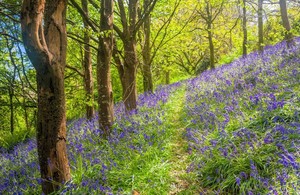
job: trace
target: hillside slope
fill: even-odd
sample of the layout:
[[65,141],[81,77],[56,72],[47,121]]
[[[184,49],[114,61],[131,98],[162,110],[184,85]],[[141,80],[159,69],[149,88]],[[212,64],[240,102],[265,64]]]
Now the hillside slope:
[[263,54],[255,52],[249,55],[244,59],[240,59],[213,71],[204,72],[200,77],[187,81],[186,104],[187,115],[190,124],[186,130],[189,143],[189,149],[192,153],[192,160],[191,171],[196,172],[204,193],[212,194],[296,194],[300,192],[300,111],[300,61],[299,38],[294,47],[286,48],[285,42],[266,48]]
[[[101,138],[102,132],[97,126],[97,119],[90,121],[79,119],[69,124],[68,137],[68,149],[70,162],[72,170],[72,181],[66,184],[58,194],[130,194],[134,192],[144,194],[284,194],[297,194],[300,190],[299,170],[300,156],[300,56],[300,39],[297,38],[293,47],[287,49],[284,42],[266,48],[263,54],[253,53],[244,58],[211,71],[207,71],[196,78],[158,88],[154,94],[139,96],[138,109],[128,115],[124,115],[124,107],[120,104],[116,106],[116,121],[111,138],[107,141]],[[20,143],[11,152],[0,148],[0,194],[41,194],[38,161],[37,160],[36,143],[33,139],[25,143]]]

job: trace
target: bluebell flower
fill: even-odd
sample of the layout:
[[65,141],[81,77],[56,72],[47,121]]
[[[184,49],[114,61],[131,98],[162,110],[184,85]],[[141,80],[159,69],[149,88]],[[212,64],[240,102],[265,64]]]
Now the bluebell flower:
[[239,187],[241,183],[241,179],[238,177],[236,177],[236,182]]

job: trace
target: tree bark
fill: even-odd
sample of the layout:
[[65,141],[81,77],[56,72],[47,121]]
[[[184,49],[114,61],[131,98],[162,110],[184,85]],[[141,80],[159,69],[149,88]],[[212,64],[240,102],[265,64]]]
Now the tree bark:
[[[150,35],[151,30],[150,29],[151,19],[150,15],[146,15],[144,19],[143,32],[144,30],[144,40],[142,53],[143,55],[143,69],[142,67],[143,75],[143,80],[144,92],[153,92],[153,86],[151,66],[151,58],[150,39]],[[144,10],[147,10],[147,8],[150,4],[150,1],[148,0],[144,0]]]
[[247,54],[247,43],[248,45],[247,41],[248,42],[247,38],[248,40],[247,35],[247,15],[246,4],[246,0],[243,0],[243,22],[242,26],[243,32],[243,47],[242,45],[243,51],[243,56],[244,58]]
[[115,63],[116,63],[120,79],[122,86],[123,91],[122,98],[125,106],[126,112],[128,112],[136,108],[137,104],[136,103],[137,98],[136,81],[136,69],[137,59],[136,52],[135,43],[127,44],[125,49],[124,62],[124,64],[122,61],[119,56],[119,52],[118,49],[117,44],[114,40],[113,56]]
[[[89,26],[85,19],[83,18],[82,17],[85,30],[84,35],[84,58],[83,62],[84,74],[84,79],[86,95],[87,100],[86,109],[86,115],[87,119],[91,119],[94,118],[95,114],[94,107],[94,97],[93,88],[94,90],[93,81],[92,67],[91,50],[89,45],[90,41],[90,37],[88,32],[89,30]],[[86,15],[89,16],[88,5],[88,4],[87,0],[81,0],[82,6],[82,8]]]
[[286,0],[279,0],[281,16],[283,24],[283,26],[285,29],[286,30],[285,35],[285,40],[287,40],[289,45],[291,42],[292,36],[290,23],[288,17],[287,9],[287,5]]
[[107,137],[110,135],[110,130],[112,126],[113,120],[113,102],[111,80],[110,65],[112,56],[113,48],[113,0],[102,0],[101,3],[100,29],[101,33],[100,33],[98,50],[97,61],[97,69],[98,91],[99,117],[99,125],[104,131],[104,136]]
[[70,172],[66,149],[66,121],[64,83],[64,71],[66,64],[66,48],[67,44],[66,29],[66,12],[67,0],[51,0],[53,1],[38,0],[34,1],[30,0],[24,0],[21,13],[21,18],[22,36],[26,51],[28,56],[36,70],[36,74],[38,94],[37,140],[38,153],[42,183],[42,189],[45,194],[49,194],[57,190],[62,183],[69,181],[71,177]]
[[260,51],[263,51],[264,46],[263,31],[263,0],[258,0],[258,38],[259,36],[258,46]]
[[123,100],[125,105],[126,111],[130,111],[137,108],[137,90],[136,83],[137,63],[138,63],[136,49],[136,42],[134,38],[133,40],[129,40],[124,42],[125,47],[124,60],[124,73],[122,81],[123,81]]
[[137,99],[136,76],[137,67],[138,59],[137,61],[136,40],[136,35],[138,28],[137,20],[138,6],[138,0],[130,0],[128,3],[128,15],[126,12],[125,7],[122,0],[118,0],[118,3],[123,30],[122,31],[115,26],[115,30],[119,35],[123,43],[124,47],[124,63],[121,62],[118,56],[118,51],[115,44],[114,58],[118,67],[119,74],[122,85],[123,93],[123,97],[122,97],[125,107],[126,112],[129,112],[137,107],[137,102],[136,104]]

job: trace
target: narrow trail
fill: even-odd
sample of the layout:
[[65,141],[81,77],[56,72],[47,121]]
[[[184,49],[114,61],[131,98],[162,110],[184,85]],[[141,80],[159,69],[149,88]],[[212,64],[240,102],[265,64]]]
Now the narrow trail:
[[169,193],[170,195],[174,195],[186,190],[189,188],[189,181],[188,181],[184,178],[187,173],[186,172],[187,169],[190,163],[189,164],[188,158],[188,154],[186,150],[186,146],[187,144],[186,139],[185,141],[183,137],[184,135],[184,128],[180,128],[179,130],[178,128],[178,134],[174,136],[174,143],[172,144],[173,148],[173,153],[174,155],[171,161],[173,165],[172,167],[175,168],[171,171],[170,176],[174,179],[171,184],[171,189]]
[[170,172],[170,176],[172,179],[170,186],[170,190],[168,193],[169,195],[184,194],[193,194],[192,189],[193,184],[195,180],[193,178],[194,175],[186,172],[190,164],[189,155],[187,150],[188,146],[187,140],[185,138],[185,129],[187,125],[185,121],[184,122],[185,116],[184,106],[185,102],[185,86],[183,86],[178,93],[177,91],[176,95],[173,99],[172,106],[168,112],[171,113],[169,121],[172,121],[170,129],[173,129],[172,133],[171,144],[169,145],[172,153],[172,157],[170,160],[171,166],[172,168]]

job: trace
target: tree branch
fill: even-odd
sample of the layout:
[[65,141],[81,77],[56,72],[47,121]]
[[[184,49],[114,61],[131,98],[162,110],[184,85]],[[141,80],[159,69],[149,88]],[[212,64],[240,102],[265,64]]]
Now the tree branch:
[[100,10],[100,6],[93,0],[88,0],[93,6],[94,7],[99,10]]
[[18,38],[11,35],[5,32],[0,32],[0,35],[2,35],[10,38],[20,43],[23,43],[23,41],[19,39]]
[[76,72],[82,77],[84,77],[84,75],[80,70],[75,67],[71,66],[67,64],[66,67],[67,68]]
[[213,18],[212,18],[211,22],[212,24],[217,17],[223,10],[224,2],[226,1],[222,0],[222,2],[219,8],[214,14]]
[[118,5],[120,13],[121,22],[123,27],[123,32],[128,31],[128,25],[127,20],[126,13],[124,5],[123,0],[118,0]]
[[[86,44],[83,40],[79,40],[83,38],[80,37],[80,39],[78,39],[78,36],[76,37],[72,35],[70,34],[72,33],[68,33],[67,36],[67,37],[72,39],[82,44]],[[98,48],[90,44],[87,44],[87,45],[96,50],[98,50]]]
[[79,13],[84,19],[94,32],[98,32],[98,30],[96,26],[85,13],[79,5],[80,4],[77,4],[75,0],[70,0],[70,1],[73,6]]
[[113,27],[116,32],[123,41],[124,39],[124,34],[119,27],[114,24],[113,23]]
[[136,33],[144,22],[145,18],[150,15],[151,12],[154,8],[158,0],[153,0],[152,3],[151,3],[147,6],[147,10],[144,10],[144,14],[143,12],[142,16],[137,22],[135,26],[134,34]]

